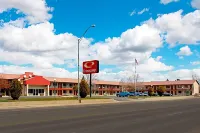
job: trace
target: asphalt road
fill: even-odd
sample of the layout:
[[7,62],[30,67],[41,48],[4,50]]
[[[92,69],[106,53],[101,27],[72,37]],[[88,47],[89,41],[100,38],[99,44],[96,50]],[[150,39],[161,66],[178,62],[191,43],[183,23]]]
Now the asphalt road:
[[93,105],[81,106],[55,107],[47,108],[8,110],[0,110],[0,133],[200,133],[200,98],[194,98],[196,99],[180,100],[172,101],[150,102],[127,102],[125,103],[113,104]]

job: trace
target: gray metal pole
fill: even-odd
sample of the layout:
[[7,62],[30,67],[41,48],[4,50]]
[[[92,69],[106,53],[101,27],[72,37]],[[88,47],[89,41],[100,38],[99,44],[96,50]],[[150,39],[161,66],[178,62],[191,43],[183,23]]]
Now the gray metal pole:
[[87,32],[91,27],[95,27],[95,25],[91,25],[91,26],[87,28],[81,37],[81,38],[78,39],[78,99],[79,103],[81,103],[80,92],[80,82],[79,73],[80,71],[79,66],[80,68],[79,61],[80,57],[79,56],[79,47],[81,39],[82,39]]
[[80,39],[78,39],[78,99],[79,103],[81,103],[80,94],[80,84],[79,71],[80,71],[79,68],[80,64],[79,66],[79,57],[80,59],[79,54],[79,49]]

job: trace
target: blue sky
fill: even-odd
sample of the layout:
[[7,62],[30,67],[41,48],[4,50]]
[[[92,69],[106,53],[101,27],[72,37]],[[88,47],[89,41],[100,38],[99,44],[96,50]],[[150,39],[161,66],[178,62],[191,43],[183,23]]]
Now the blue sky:
[[[48,0],[41,2],[43,0],[37,0],[38,8],[32,3],[13,3],[10,0],[6,1],[4,4],[0,2],[0,19],[2,23],[0,26],[0,35],[6,32],[8,35],[3,35],[0,39],[0,45],[2,50],[11,58],[7,58],[5,54],[0,58],[0,65],[6,67],[12,67],[1,71],[7,72],[15,66],[19,71],[12,70],[11,73],[16,73],[24,71],[32,71],[49,76],[62,76],[66,74],[74,78],[77,71],[76,51],[70,50],[76,46],[76,38],[80,37],[86,28],[92,24],[97,25],[86,34],[87,42],[82,50],[84,54],[81,61],[91,59],[99,59],[100,63],[101,77],[109,80],[113,80],[112,76],[117,74],[117,77],[131,71],[134,63],[130,64],[136,56],[139,62],[138,71],[144,79],[149,79],[148,76],[154,74],[159,76],[154,78],[161,80],[166,77],[173,78],[174,72],[183,71],[188,73],[199,68],[199,53],[200,49],[198,44],[200,40],[200,37],[194,37],[194,41],[188,41],[189,36],[193,37],[193,33],[198,33],[199,29],[192,31],[190,35],[188,32],[188,25],[182,25],[183,29],[182,33],[186,33],[186,37],[183,35],[178,36],[181,32],[178,26],[188,22],[192,25],[193,21],[181,18],[182,23],[177,23],[172,20],[164,18],[164,14],[170,17],[169,13],[174,14],[182,9],[181,17],[187,16],[188,14],[192,14],[196,11],[199,12],[197,0],[180,0],[176,2],[172,1],[166,4],[160,3],[165,0],[107,0],[86,0],[82,1],[78,0],[69,1],[65,0]],[[45,53],[36,54],[30,51],[36,46],[39,50],[44,50],[59,47],[62,42],[64,47],[68,49],[58,53]],[[168,40],[159,44],[159,39],[156,35],[158,31],[162,35],[164,28],[169,36]],[[144,22],[151,19],[154,21],[155,25],[148,25],[146,32],[142,28]],[[15,24],[13,28],[7,25],[12,20]],[[177,41],[176,45],[170,48],[172,41]],[[15,26],[25,23],[29,25],[19,27]],[[47,12],[49,7],[53,8],[53,12]],[[91,52],[95,52],[95,56],[88,56]],[[157,19],[160,14],[162,19],[159,22]],[[49,68],[52,68],[52,73],[48,74]],[[148,31],[150,35],[142,35]],[[143,43],[146,38],[150,42]],[[144,50],[138,52],[137,48]],[[177,26],[175,29],[172,23]],[[16,53],[16,46],[19,50]],[[49,13],[53,17],[48,17]],[[17,19],[22,19],[18,23]],[[89,41],[90,37],[94,41]],[[109,37],[111,41],[106,41]],[[39,38],[36,34],[40,34]],[[196,46],[193,42],[197,42]],[[20,61],[17,60],[20,56]],[[145,66],[148,66],[147,71]],[[155,35],[150,36],[151,33]],[[174,34],[175,37],[170,36]],[[34,60],[29,61],[30,58]],[[158,60],[159,56],[162,57]],[[13,8],[7,8],[11,6]],[[163,78],[163,72],[165,75]],[[63,72],[61,73],[61,68]]]

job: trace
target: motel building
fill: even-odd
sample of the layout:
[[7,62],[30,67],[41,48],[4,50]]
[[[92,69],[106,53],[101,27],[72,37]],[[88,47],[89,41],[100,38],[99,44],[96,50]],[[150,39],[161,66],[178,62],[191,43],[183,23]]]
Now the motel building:
[[[36,75],[32,72],[26,72],[23,74],[0,74],[0,83],[5,80],[9,83],[13,82],[11,81],[15,79],[16,79],[20,81],[23,87],[22,94],[22,96],[73,96],[78,94],[73,89],[73,88],[77,83],[77,79],[65,78],[48,77],[44,77],[39,75]],[[174,81],[158,81],[144,82],[137,85],[137,90],[138,92],[143,91],[147,91],[149,87],[153,87],[155,91],[159,86],[165,86],[167,92],[172,94],[175,95],[186,95],[186,91],[190,90],[191,94],[189,95],[194,95],[195,93],[199,93],[199,83],[195,80],[178,80]],[[129,91],[129,88],[124,88],[121,84],[120,82],[102,81],[94,81],[92,87],[92,95],[116,95],[116,93],[118,93],[122,91]],[[4,87],[5,86],[0,86],[0,90],[4,97],[9,95],[8,88]]]

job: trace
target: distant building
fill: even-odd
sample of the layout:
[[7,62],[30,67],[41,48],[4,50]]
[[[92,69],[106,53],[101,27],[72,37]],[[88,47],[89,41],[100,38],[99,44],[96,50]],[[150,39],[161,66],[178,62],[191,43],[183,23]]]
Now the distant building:
[[[24,96],[44,96],[61,95],[59,96],[66,95],[77,95],[77,92],[73,90],[73,85],[74,87],[77,83],[77,79],[65,78],[49,77],[45,77],[38,75],[36,75],[32,72],[26,72],[23,74],[0,74],[0,82],[7,80],[10,84],[13,79],[16,79],[20,81],[23,87],[22,94]],[[195,80],[179,80],[181,79],[174,81],[156,81],[137,83],[137,91],[147,91],[149,87],[153,87],[156,92],[156,89],[160,86],[164,86],[166,87],[166,91],[174,95],[185,95],[188,90],[192,93],[190,94],[193,95],[196,93],[199,93],[199,84],[200,83]],[[116,95],[116,93],[123,91],[131,91],[130,87],[125,87],[124,85],[119,82],[105,81],[93,81],[92,95],[105,95],[103,94],[112,95]],[[6,95],[9,95],[8,91],[5,91],[9,88],[5,88],[0,86],[1,92]]]

